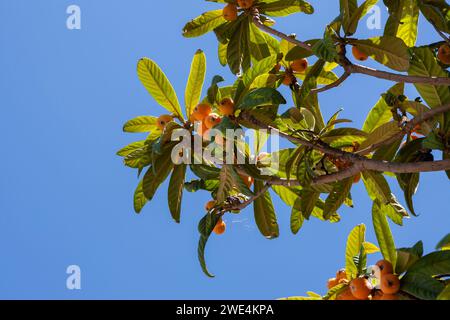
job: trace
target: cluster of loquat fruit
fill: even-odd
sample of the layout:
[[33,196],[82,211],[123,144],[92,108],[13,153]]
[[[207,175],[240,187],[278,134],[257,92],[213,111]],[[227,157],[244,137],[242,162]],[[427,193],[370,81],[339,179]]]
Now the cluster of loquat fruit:
[[[362,276],[349,281],[345,269],[342,269],[338,271],[335,278],[329,279],[327,285],[328,289],[331,289],[341,284],[345,285],[344,291],[337,296],[335,300],[398,300],[398,294],[400,290],[400,281],[398,276],[394,274],[393,266],[388,260],[380,260],[377,263],[375,268],[370,277]],[[374,285],[371,279],[375,279],[377,285]]]
[[[301,74],[305,73],[309,65],[308,60],[304,58],[303,59],[299,59],[292,61],[289,65],[285,67],[284,77],[282,82],[284,85],[289,86],[293,84],[296,80],[295,73],[299,73]],[[274,70],[275,72],[279,72],[281,69],[281,64],[277,64]]]
[[252,6],[253,8],[254,0],[238,0],[236,5],[231,3],[226,5],[223,10],[223,16],[225,20],[230,21],[234,21],[237,19],[238,15],[238,6],[242,9],[246,10],[251,8]]
[[[213,112],[213,109],[211,105],[207,103],[201,103],[196,106],[189,118],[190,122],[193,123],[197,122],[200,123],[197,127],[197,133],[207,139],[209,139],[209,135],[208,130],[214,128],[222,122],[223,117],[229,117],[234,115],[235,109],[235,105],[232,98],[225,98],[219,103],[218,110],[219,114]],[[166,125],[174,119],[172,115],[161,115],[157,121],[157,126],[163,131]],[[215,234],[220,235],[224,234],[226,230],[226,223],[220,218],[213,231]],[[249,189],[254,184],[254,178],[245,174],[239,173],[240,178]],[[217,200],[211,200],[206,203],[205,209],[208,213],[218,205]],[[261,153],[258,158],[258,161],[262,161],[270,155],[265,153]],[[216,143],[218,142],[216,136]]]

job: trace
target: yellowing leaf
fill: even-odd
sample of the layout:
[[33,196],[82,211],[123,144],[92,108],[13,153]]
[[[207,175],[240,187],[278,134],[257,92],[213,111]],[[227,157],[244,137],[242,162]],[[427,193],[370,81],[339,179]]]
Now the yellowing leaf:
[[370,56],[378,62],[392,69],[399,71],[408,71],[410,64],[410,58],[407,47],[403,40],[395,37],[387,36],[376,37],[365,40],[353,40],[349,42],[358,48],[362,52]]
[[175,91],[166,76],[155,62],[148,58],[144,58],[139,61],[137,69],[138,75],[140,80],[147,90],[160,105],[170,112],[182,118],[183,118],[179,102]]
[[186,112],[188,117],[191,115],[193,110],[200,100],[206,73],[206,58],[204,53],[199,49],[194,56],[192,61],[190,74],[188,80],[185,92],[185,100]]
[[362,246],[365,241],[365,232],[366,228],[364,224],[361,224],[354,228],[350,233],[347,240],[346,252],[345,257],[346,255],[346,271],[348,279],[353,279],[358,276],[358,268],[354,261],[354,257],[359,255]]

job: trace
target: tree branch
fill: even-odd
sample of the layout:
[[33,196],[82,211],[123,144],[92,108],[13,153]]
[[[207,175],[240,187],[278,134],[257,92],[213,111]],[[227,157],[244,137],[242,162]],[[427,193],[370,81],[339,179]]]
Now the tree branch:
[[[382,71],[358,65],[344,63],[340,63],[347,73],[354,74],[363,74],[378,78],[396,82],[412,83],[421,84],[426,84],[438,86],[450,86],[450,78],[414,76],[405,75]],[[288,35],[263,24],[260,19],[259,13],[256,9],[253,13],[253,23],[261,30],[285,40],[302,48],[312,52],[312,48],[311,46]]]
[[[357,154],[344,151],[331,147],[323,142],[319,141],[310,141],[284,133],[278,129],[265,124],[246,112],[242,112],[240,115],[241,118],[263,129],[270,130],[272,134],[276,134],[296,144],[302,145],[308,148],[314,149],[325,154],[351,162],[354,165],[349,169],[330,175],[325,175],[317,178],[314,184],[324,184],[341,180],[356,175],[361,172],[367,170],[380,172],[403,173],[409,173],[430,172],[450,170],[450,160],[427,162],[401,163],[382,161],[367,158]],[[283,180],[278,180],[270,181],[271,184],[295,185],[299,185],[299,182]],[[433,115],[439,113],[435,111],[427,114],[427,117],[423,116],[415,121],[411,121],[411,125]],[[441,108],[441,111],[446,108]]]
[[244,209],[250,205],[256,200],[262,196],[269,190],[272,185],[272,184],[269,180],[259,192],[251,197],[246,201],[239,204],[232,205],[226,206],[220,210],[222,214],[229,211],[239,210],[243,210]]
[[433,118],[438,115],[443,113],[450,112],[450,103],[445,105],[431,109],[428,111],[420,114],[408,122],[403,126],[402,131],[386,140],[376,144],[372,145],[367,148],[357,151],[356,154],[361,155],[366,155],[371,153],[381,147],[395,142],[403,138],[403,136],[412,132],[416,126],[424,122]]
[[319,93],[324,92],[337,87],[347,80],[351,74],[350,73],[346,71],[339,79],[332,83],[323,87],[314,89],[311,90],[312,93]]

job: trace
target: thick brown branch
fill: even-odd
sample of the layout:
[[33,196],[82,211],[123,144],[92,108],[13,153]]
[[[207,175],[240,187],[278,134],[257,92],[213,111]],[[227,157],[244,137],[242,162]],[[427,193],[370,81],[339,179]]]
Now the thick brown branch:
[[[346,72],[351,74],[355,73],[359,74],[363,74],[378,78],[396,82],[427,84],[438,86],[450,86],[450,78],[412,76],[392,73],[390,72],[382,71],[358,65],[343,63],[339,64],[344,68]],[[285,40],[307,50],[312,51],[312,47],[309,45],[288,35],[263,24],[259,17],[259,12],[254,12],[253,23],[261,30]]]
[[[331,147],[324,143],[319,141],[311,141],[287,134],[271,126],[267,125],[245,112],[242,112],[240,117],[263,129],[269,130],[273,134],[277,134],[282,137],[287,139],[293,143],[302,145],[308,148],[314,149],[328,155],[346,160],[354,164],[352,168],[335,174],[318,178],[314,183],[321,184],[328,183],[341,180],[355,175],[363,171],[368,170],[380,172],[403,173],[409,173],[430,172],[450,170],[450,160],[437,161],[431,162],[401,163],[382,161],[370,159],[354,153],[347,152]],[[290,182],[286,180],[281,183],[289,185],[296,182]],[[272,184],[280,183],[280,181],[271,181]],[[428,115],[429,117],[433,117],[429,114]]]

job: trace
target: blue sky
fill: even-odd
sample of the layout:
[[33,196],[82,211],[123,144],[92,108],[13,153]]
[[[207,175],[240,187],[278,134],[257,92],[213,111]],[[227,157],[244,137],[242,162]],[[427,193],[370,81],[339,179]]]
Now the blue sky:
[[[136,173],[125,167],[115,153],[121,147],[142,137],[122,133],[121,128],[125,121],[139,115],[164,113],[139,83],[135,70],[138,59],[146,55],[158,62],[172,82],[182,100],[192,55],[201,47],[208,57],[208,81],[216,74],[223,74],[230,84],[234,77],[217,63],[216,53],[217,43],[212,34],[196,39],[183,39],[181,30],[185,22],[206,10],[217,8],[217,4],[194,0],[155,1],[59,0],[34,1],[0,1],[0,107],[2,155],[0,159],[1,174],[0,185],[0,298],[67,299],[269,299],[302,294],[309,290],[324,293],[326,282],[343,265],[346,235],[356,224],[365,223],[368,227],[368,240],[376,241],[371,228],[370,202],[361,184],[354,188],[355,209],[341,209],[342,222],[334,225],[314,220],[306,224],[296,237],[289,232],[289,209],[275,198],[281,233],[280,239],[270,241],[263,238],[256,229],[251,208],[246,210],[239,216],[227,218],[228,231],[224,236],[212,238],[207,249],[208,265],[217,277],[210,280],[203,275],[197,261],[197,223],[203,215],[203,203],[208,200],[208,194],[185,194],[180,226],[173,223],[166,204],[167,184],[163,185],[156,197],[139,216],[133,213],[132,194],[137,183]],[[443,173],[424,174],[415,202],[420,216],[406,221],[404,228],[393,227],[397,246],[409,246],[422,239],[428,252],[449,231],[448,180]],[[369,109],[391,83],[355,75],[341,87],[320,97],[325,115],[329,116],[341,107],[345,109],[343,117],[355,119],[355,126],[360,127]],[[277,19],[277,27],[289,33],[294,32],[304,40],[322,35],[323,27],[337,15],[338,1],[313,1],[317,14],[313,16],[298,15]],[[74,292],[66,289],[66,267],[73,264],[81,266],[82,289]],[[82,12],[82,30],[66,29],[66,8],[71,4],[80,5]],[[421,20],[421,44],[438,40],[429,26]],[[368,30],[363,25],[357,36],[362,38],[380,34],[382,30]],[[395,181],[390,181],[396,194],[403,200]],[[410,87],[409,92],[413,98],[418,94]]]

